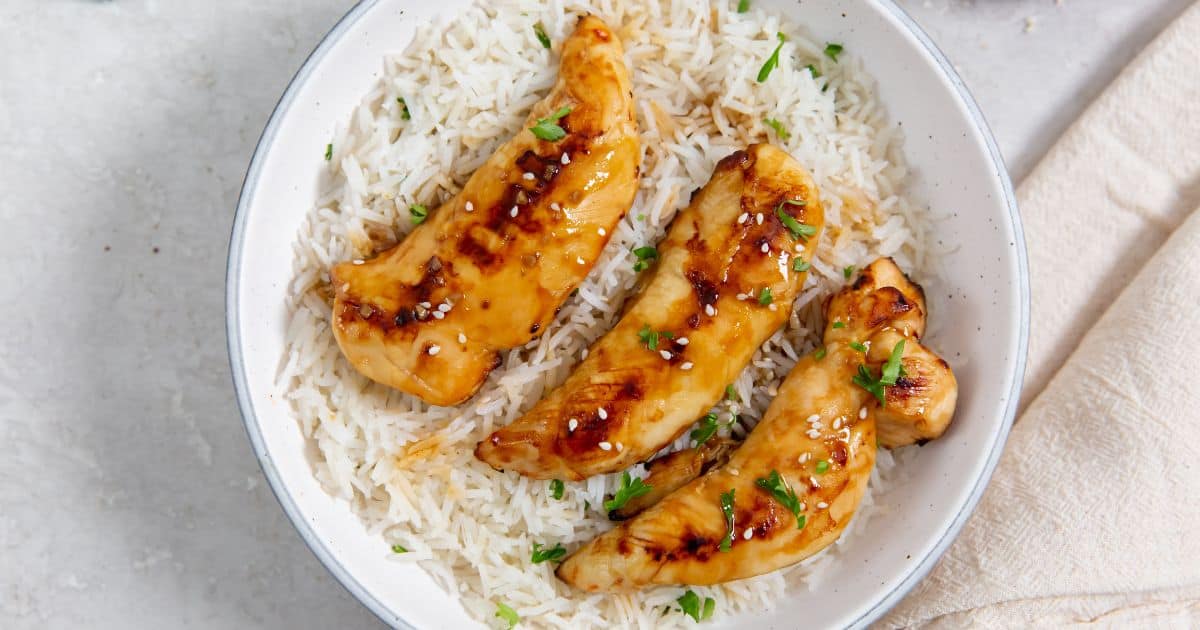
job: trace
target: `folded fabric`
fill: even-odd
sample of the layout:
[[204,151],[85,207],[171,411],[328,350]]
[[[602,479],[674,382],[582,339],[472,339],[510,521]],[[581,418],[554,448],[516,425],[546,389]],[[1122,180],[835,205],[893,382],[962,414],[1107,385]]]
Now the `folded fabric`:
[[1079,340],[1191,210],[1200,204],[1200,79],[1200,3],[1186,11],[1140,55],[1062,137],[1019,188],[1018,195],[1030,259],[1032,301],[1029,364],[1022,399],[1027,406],[1075,348]]
[[1200,176],[1200,72],[1200,6],[1193,5],[1147,48],[1066,133],[1018,190],[1030,258],[1032,301],[1030,358],[1021,414],[988,490],[962,534],[925,581],[878,625],[882,627],[1066,627],[1077,624],[1111,627],[1199,627],[1200,616],[1200,501],[1192,496],[1200,486],[1200,369],[1190,355],[1200,342]]

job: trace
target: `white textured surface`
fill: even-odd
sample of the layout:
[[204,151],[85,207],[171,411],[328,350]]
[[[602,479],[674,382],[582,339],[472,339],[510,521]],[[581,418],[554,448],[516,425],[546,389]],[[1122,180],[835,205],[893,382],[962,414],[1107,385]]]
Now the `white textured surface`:
[[[329,577],[294,533],[264,484],[248,448],[230,389],[223,334],[223,261],[238,187],[258,134],[285,84],[315,42],[352,3],[348,0],[174,1],[8,0],[0,5],[0,223],[5,233],[0,303],[9,322],[0,342],[0,627],[371,627],[378,623]],[[957,63],[991,120],[1017,176],[1025,174],[1056,135],[1186,1],[1030,0],[985,1],[908,0],[904,3]]]

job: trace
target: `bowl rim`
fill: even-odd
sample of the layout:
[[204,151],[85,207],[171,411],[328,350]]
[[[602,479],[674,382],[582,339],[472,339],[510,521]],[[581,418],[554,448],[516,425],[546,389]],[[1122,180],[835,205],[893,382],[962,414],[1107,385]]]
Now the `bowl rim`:
[[[308,522],[273,463],[267,451],[247,381],[242,348],[239,295],[246,222],[263,167],[263,160],[298,92],[329,51],[358,20],[382,0],[359,0],[325,35],[301,65],[278,100],[258,140],[240,190],[232,227],[226,265],[225,320],[227,349],[239,413],[256,458],[274,496],[308,548],[341,585],[385,624],[412,630],[412,626],[372,594],[346,568]],[[923,30],[894,0],[865,0],[889,12],[926,51],[952,85],[983,140],[1000,185],[1014,235],[1020,315],[1015,370],[1003,418],[982,471],[964,504],[924,558],[892,589],[849,624],[846,628],[865,628],[881,618],[927,576],[964,527],[992,477],[1012,427],[1019,404],[1028,351],[1030,316],[1030,294],[1028,261],[1024,231],[1011,178],[993,133],[971,93],[944,53]]]

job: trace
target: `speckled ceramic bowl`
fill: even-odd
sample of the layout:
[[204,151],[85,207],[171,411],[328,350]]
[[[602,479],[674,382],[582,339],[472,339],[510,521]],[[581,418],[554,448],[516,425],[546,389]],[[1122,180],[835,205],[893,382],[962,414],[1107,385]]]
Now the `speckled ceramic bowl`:
[[[889,0],[755,0],[788,13],[821,37],[844,43],[859,55],[879,84],[882,101],[907,132],[905,151],[915,172],[912,195],[952,215],[938,226],[938,239],[954,248],[946,265],[951,300],[935,315],[943,322],[934,344],[955,362],[960,388],[958,415],[947,436],[922,448],[908,483],[880,498],[890,509],[870,521],[865,538],[851,547],[817,590],[792,594],[778,609],[733,619],[732,626],[754,628],[822,628],[866,626],[899,601],[930,569],[954,539],[980,497],[996,463],[1015,413],[1025,360],[1029,300],[1024,245],[1012,189],[996,145],[978,109],[946,59],[912,21]],[[395,626],[428,629],[470,626],[460,606],[414,566],[391,563],[346,504],[326,494],[313,476],[304,437],[277,389],[275,377],[284,343],[286,289],[291,276],[292,245],[307,208],[314,204],[320,163],[312,153],[377,80],[383,54],[400,49],[411,37],[418,19],[461,10],[468,1],[365,0],[338,22],[293,79],[266,127],[248,172],[236,214],[228,263],[227,308],[228,343],[236,390],[250,440],[273,490],[302,537],[338,580],[384,621]]]

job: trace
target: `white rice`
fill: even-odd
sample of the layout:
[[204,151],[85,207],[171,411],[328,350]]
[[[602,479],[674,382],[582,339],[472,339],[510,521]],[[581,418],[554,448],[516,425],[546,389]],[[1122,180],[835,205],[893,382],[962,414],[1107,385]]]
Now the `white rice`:
[[[906,174],[899,130],[890,124],[859,59],[848,49],[835,62],[823,54],[825,40],[760,8],[738,15],[732,2],[704,3],[681,0],[498,0],[475,7],[442,24],[421,27],[409,48],[384,60],[383,78],[333,138],[333,155],[320,198],[295,242],[295,273],[281,382],[303,430],[316,446],[315,473],[330,493],[345,499],[379,541],[381,555],[398,543],[410,553],[393,555],[398,562],[417,562],[477,619],[489,624],[500,601],[516,609],[526,627],[689,627],[692,621],[679,613],[661,614],[685,589],[665,586],[623,596],[583,595],[554,579],[552,563],[530,564],[532,543],[574,548],[612,526],[599,508],[618,475],[567,484],[563,500],[553,500],[547,483],[496,472],[471,455],[476,441],[510,422],[566,377],[590,343],[612,326],[635,281],[629,248],[656,242],[691,191],[707,182],[718,159],[751,143],[769,140],[786,149],[811,171],[822,192],[827,224],[810,277],[786,328],[769,339],[734,385],[744,403],[717,407],[722,416],[740,412],[749,428],[762,415],[775,388],[800,356],[817,345],[822,299],[844,285],[843,269],[887,254],[920,278],[932,271],[925,244],[930,223],[928,212],[902,196]],[[360,377],[342,358],[329,327],[328,270],[336,262],[368,257],[410,231],[409,204],[437,205],[455,193],[499,144],[519,131],[531,106],[546,94],[556,79],[559,46],[582,13],[596,13],[617,30],[627,50],[642,133],[642,181],[636,203],[591,274],[542,337],[508,353],[477,396],[458,408],[433,407]],[[901,478],[905,454],[883,451],[861,509],[836,546],[801,565],[769,575],[696,591],[717,599],[716,618],[769,608],[792,588],[812,588],[876,510],[873,496]],[[778,67],[764,84],[754,78],[777,44],[776,31],[789,35]],[[786,142],[764,128],[763,118],[777,118],[791,134]],[[552,52],[538,44],[532,26],[540,21],[555,44]],[[412,120],[403,120],[398,97],[405,100]]]

